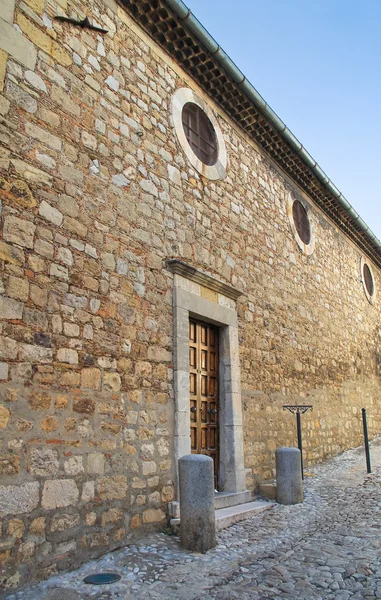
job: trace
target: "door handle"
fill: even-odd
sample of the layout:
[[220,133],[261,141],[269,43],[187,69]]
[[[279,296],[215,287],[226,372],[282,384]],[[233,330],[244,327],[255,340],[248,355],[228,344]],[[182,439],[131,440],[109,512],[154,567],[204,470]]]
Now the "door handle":
[[209,414],[213,414],[213,415],[217,413],[217,410],[215,409],[209,409],[208,412]]
[[190,408],[190,411],[193,413],[197,412],[197,408],[193,406],[193,407]]

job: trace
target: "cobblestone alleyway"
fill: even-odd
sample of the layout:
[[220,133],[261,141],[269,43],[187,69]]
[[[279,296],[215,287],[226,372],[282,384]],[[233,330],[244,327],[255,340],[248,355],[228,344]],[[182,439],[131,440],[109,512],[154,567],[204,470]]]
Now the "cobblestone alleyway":
[[[6,596],[7,600],[109,600],[114,599],[167,600],[242,600],[295,599],[354,600],[381,597],[381,441],[373,442],[372,452],[373,475],[366,475],[365,458],[362,448],[347,452],[326,464],[315,468],[305,483],[305,503],[290,507],[278,506],[220,533],[217,547],[205,555],[190,554],[181,550],[177,538],[163,534],[155,534],[135,545],[108,555],[97,561],[84,565],[80,570],[53,578],[37,586]],[[101,570],[114,570],[122,574],[121,582],[108,586],[89,586],[82,582],[84,575]]]

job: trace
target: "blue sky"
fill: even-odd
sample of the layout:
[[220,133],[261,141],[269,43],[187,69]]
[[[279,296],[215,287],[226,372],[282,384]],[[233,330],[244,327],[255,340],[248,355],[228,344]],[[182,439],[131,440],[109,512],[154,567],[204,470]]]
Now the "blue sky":
[[228,54],[275,111],[302,143],[377,236],[381,240],[381,123],[381,0],[314,0],[236,0],[184,0],[190,9]]

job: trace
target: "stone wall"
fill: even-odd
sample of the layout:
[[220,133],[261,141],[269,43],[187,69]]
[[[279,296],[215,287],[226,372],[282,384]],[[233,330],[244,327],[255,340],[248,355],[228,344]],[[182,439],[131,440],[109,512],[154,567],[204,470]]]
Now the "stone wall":
[[[295,443],[295,418],[282,411],[282,404],[300,401],[314,404],[314,410],[303,419],[308,461],[321,460],[361,441],[360,406],[369,408],[371,436],[381,428],[378,413],[380,357],[379,299],[371,306],[360,283],[360,251],[313,206],[312,210],[316,239],[315,252],[309,257],[298,249],[287,216],[286,199],[295,187],[148,37],[112,1],[24,0],[15,7],[12,0],[2,1],[0,24],[0,193],[1,199],[0,278],[0,494],[2,585],[11,588],[71,566],[126,542],[136,532],[166,524],[167,503],[173,499],[175,474],[173,439],[174,428],[172,274],[164,267],[167,258],[178,258],[244,291],[238,302],[240,355],[245,425],[245,457],[250,487],[273,474],[275,447]],[[188,164],[170,124],[170,103],[174,90],[189,86],[204,98],[216,114],[225,139],[228,157],[227,176],[222,182],[203,179]],[[88,15],[110,32],[105,35],[53,20],[56,14]],[[381,286],[380,273],[374,268],[376,288]]]

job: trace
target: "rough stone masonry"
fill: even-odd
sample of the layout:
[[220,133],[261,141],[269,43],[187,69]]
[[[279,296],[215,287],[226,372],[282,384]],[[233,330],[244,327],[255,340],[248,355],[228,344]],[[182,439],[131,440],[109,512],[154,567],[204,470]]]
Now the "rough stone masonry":
[[[173,274],[165,268],[168,258],[178,258],[243,292],[237,302],[239,346],[243,403],[245,460],[248,488],[274,476],[274,451],[278,446],[295,445],[294,419],[281,406],[307,399],[315,408],[303,422],[307,461],[319,461],[361,441],[361,406],[368,408],[370,435],[380,430],[380,302],[368,303],[360,278],[361,251],[309,201],[316,239],[315,252],[309,256],[298,249],[287,215],[286,200],[290,193],[303,194],[239,128],[112,0],[2,0],[0,12],[0,400],[0,542],[1,583],[7,590],[48,576],[119,546],[148,528],[165,526],[169,503],[175,495],[173,350],[176,342],[172,315]],[[180,87],[190,87],[206,101],[217,118],[226,143],[228,162],[225,179],[211,181],[199,175],[188,162],[171,125],[170,105],[173,94]],[[89,16],[109,32],[105,35],[54,20],[55,15]],[[219,301],[217,292],[198,285],[198,294],[212,303]],[[375,289],[381,287],[380,271],[373,265]]]

